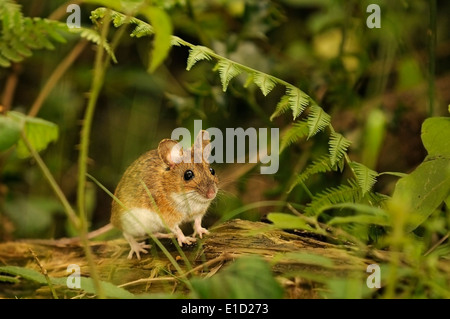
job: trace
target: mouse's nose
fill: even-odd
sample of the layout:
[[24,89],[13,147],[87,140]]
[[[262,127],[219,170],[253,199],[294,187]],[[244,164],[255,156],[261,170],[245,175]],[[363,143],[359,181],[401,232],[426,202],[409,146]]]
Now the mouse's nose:
[[206,194],[206,198],[209,199],[213,199],[216,195],[216,189],[214,187],[210,187],[207,191]]

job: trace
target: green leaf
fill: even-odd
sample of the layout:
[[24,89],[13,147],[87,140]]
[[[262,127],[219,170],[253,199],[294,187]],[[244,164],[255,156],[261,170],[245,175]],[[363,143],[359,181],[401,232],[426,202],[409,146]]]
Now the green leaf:
[[242,73],[242,70],[233,63],[227,60],[220,60],[217,67],[221,79],[223,92],[227,90],[228,85],[231,80],[232,79],[241,73]]
[[1,47],[1,51],[3,56],[7,59],[13,62],[17,62],[15,63],[22,61],[23,57],[16,51],[12,49],[5,44],[4,43]]
[[323,289],[320,293],[324,298],[329,299],[362,299],[363,293],[370,289],[367,286],[365,281],[368,275],[361,278],[356,277],[356,278],[349,277],[343,278],[327,278],[327,289]]
[[360,163],[356,162],[351,162],[350,165],[354,171],[356,176],[358,185],[361,187],[362,193],[363,195],[371,190],[376,181],[378,174],[377,172],[370,169],[364,165]]
[[400,178],[397,183],[392,198],[393,202],[401,202],[408,205],[417,218],[411,218],[408,222],[407,231],[412,231],[425,221],[450,195],[450,118],[437,117],[426,119],[422,126],[422,139],[424,146],[429,154],[421,164],[411,173],[405,177]]
[[254,76],[253,81],[261,90],[264,96],[267,96],[275,86],[277,84],[276,83],[271,77],[266,74],[262,73],[255,73]]
[[48,235],[52,227],[54,221],[53,216],[58,213],[63,211],[63,207],[61,206],[60,202],[55,199],[30,195],[26,196],[16,196],[10,200],[4,202],[4,213],[14,225],[14,235],[18,238],[41,238]]
[[364,132],[362,135],[362,141],[361,158],[360,162],[370,168],[375,168],[379,157],[381,148],[383,144],[386,133],[386,115],[382,110],[378,109],[373,109],[367,116],[366,123],[364,127]]
[[101,36],[96,30],[84,28],[73,28],[68,31],[72,33],[77,33],[83,38],[98,45],[99,45],[103,46],[104,50],[108,53],[114,63],[117,63],[117,60],[108,42],[107,41],[103,41]]
[[11,66],[11,64],[9,60],[7,60],[0,52],[0,66],[6,68]]
[[172,36],[171,39],[171,45],[174,46],[182,46],[183,43],[181,38],[180,38],[176,36]]
[[[43,285],[47,285],[47,281],[44,275],[37,271],[32,269],[22,267],[14,266],[0,266],[0,273],[8,274],[10,275],[19,276],[23,278],[37,283]],[[116,286],[109,282],[101,281],[99,282],[102,287],[106,296],[110,298],[114,298],[129,299],[137,297],[128,291],[122,288]],[[91,278],[84,277],[80,277],[80,289],[85,292],[91,294],[95,294],[95,290],[93,282]],[[50,280],[53,285],[63,286],[67,286],[67,277],[62,277],[58,278],[50,277]]]
[[21,7],[12,1],[1,0],[0,5],[0,21],[2,38],[0,42],[0,66],[5,67],[9,67],[12,62],[21,62],[23,59],[32,55],[32,50],[43,49],[55,49],[52,41],[61,42],[65,42],[65,39],[58,33],[61,31],[67,31],[68,26],[64,23],[37,17],[32,18],[22,16]]
[[155,36],[153,43],[152,57],[151,62],[149,68],[150,73],[154,72],[161,64],[167,56],[171,47],[172,24],[168,15],[165,11],[157,7],[147,7],[140,11],[150,20],[154,30]]
[[288,95],[284,95],[281,99],[277,105],[275,110],[273,114],[271,115],[270,120],[271,121],[273,121],[273,119],[283,114],[288,110],[290,109],[289,98],[289,96]]
[[[105,294],[108,298],[131,299],[137,297],[132,293],[109,282],[101,281],[100,280],[100,284]],[[90,294],[95,294],[95,288],[93,280],[90,278],[84,277],[80,277],[80,289]],[[67,278],[58,278],[58,283],[66,285]]]
[[8,149],[18,142],[20,138],[21,129],[21,125],[12,119],[4,115],[0,115],[0,151],[4,151]]
[[[372,206],[373,204],[352,203],[338,203],[340,204],[335,204],[330,206],[330,209],[344,209],[342,208],[354,210],[361,214],[373,216],[378,216],[386,219],[386,220],[390,218],[390,217],[387,211],[382,208]],[[375,194],[371,197],[376,196]]]
[[366,224],[370,224],[382,226],[391,226],[390,215],[384,210],[380,208],[371,206],[366,204],[352,203],[340,203],[342,204],[331,205],[328,209],[340,209],[344,208],[348,209],[352,209],[358,212],[358,214],[350,216],[340,216],[332,218],[328,223],[330,225],[352,223]]
[[416,219],[411,219],[408,224],[407,231],[412,231],[425,221],[443,202],[450,194],[450,160],[447,158],[440,158],[436,157],[427,159],[422,163],[409,175],[398,180],[392,198],[393,201],[402,202],[409,206],[413,213],[417,215]]
[[245,87],[243,88],[248,88],[251,83],[253,83],[254,79],[254,73],[249,73],[251,74],[248,74],[247,78],[243,86]]
[[322,173],[327,172],[332,170],[331,164],[329,158],[330,157],[326,155],[321,157],[306,167],[304,171],[299,175],[290,187],[288,193],[290,193],[294,187],[302,183],[303,183],[311,176],[318,173]]
[[[31,144],[36,151],[40,151],[47,148],[48,144],[58,139],[59,131],[57,125],[48,121],[38,118],[34,118],[30,117],[18,112],[12,111],[7,114],[18,123],[24,126],[24,133]],[[25,158],[31,155],[22,139],[20,139],[17,146],[17,156],[21,158]]]
[[46,284],[47,282],[44,275],[43,275],[39,272],[35,270],[17,266],[0,266],[0,273],[7,274],[15,276],[19,276],[27,280],[29,280],[35,282],[39,284]]
[[[136,26],[136,27],[129,36],[139,38],[146,36],[153,35],[155,32],[153,27],[148,24],[144,23],[141,23]],[[173,44],[173,37],[171,37],[171,47]]]
[[331,208],[332,205],[343,203],[355,203],[359,201],[362,196],[361,191],[358,185],[356,185],[354,181],[350,180],[349,183],[351,185],[341,185],[337,187],[332,188],[328,188],[324,191],[317,195],[315,195],[311,202],[307,206],[304,211],[306,215],[314,215],[316,216],[320,214],[325,210]]
[[273,276],[271,269],[268,263],[258,256],[239,257],[233,264],[228,266],[223,270],[210,278],[203,279],[197,278],[193,278],[191,282],[194,289],[194,295],[199,298],[216,299],[278,299],[283,297],[283,289]]
[[316,105],[312,105],[314,106],[311,106],[309,115],[307,119],[309,130],[308,139],[316,134],[327,126],[330,125],[331,120],[331,116],[325,112],[322,108]]
[[311,227],[302,219],[300,217],[284,213],[268,213],[267,217],[274,225],[275,226],[282,229],[302,229],[311,230]]
[[308,129],[307,122],[305,121],[301,121],[293,124],[293,126],[283,135],[280,146],[280,152],[284,151],[288,146],[294,143],[302,138],[306,137],[308,133]]
[[433,118],[429,118],[425,120],[422,126],[422,131],[421,136],[424,146],[427,151],[429,156],[434,156],[436,155],[450,157],[450,117],[435,117]]
[[13,38],[12,40],[11,38],[11,46],[21,55],[25,57],[29,57],[32,55],[32,51],[23,43],[17,38]]
[[196,46],[189,50],[189,54],[187,62],[187,66],[186,71],[190,71],[193,66],[199,61],[204,60],[211,60],[211,56],[209,55],[214,52],[210,49],[206,47],[202,46]]
[[288,86],[286,92],[289,97],[289,105],[293,112],[293,116],[294,120],[302,113],[309,104],[309,96],[297,88],[292,86]]
[[3,282],[12,283],[16,284],[14,283],[19,283],[20,281],[20,280],[14,277],[2,275],[0,275],[0,283]]
[[334,166],[344,155],[347,151],[347,149],[350,145],[352,143],[339,133],[335,132],[332,132],[330,137],[329,144],[330,161],[332,166]]

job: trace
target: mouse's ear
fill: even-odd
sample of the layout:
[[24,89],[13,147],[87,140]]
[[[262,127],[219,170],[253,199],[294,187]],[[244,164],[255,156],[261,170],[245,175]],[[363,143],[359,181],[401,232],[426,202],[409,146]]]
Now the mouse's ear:
[[159,143],[158,148],[158,154],[161,160],[171,168],[172,168],[177,164],[182,162],[183,160],[183,150],[181,146],[177,141],[169,139],[164,139]]
[[196,138],[193,146],[194,152],[194,157],[195,163],[201,163],[202,161],[201,156],[203,156],[204,161],[208,162],[208,156],[209,158],[211,152],[210,137],[209,133],[205,130],[201,130],[198,134]]

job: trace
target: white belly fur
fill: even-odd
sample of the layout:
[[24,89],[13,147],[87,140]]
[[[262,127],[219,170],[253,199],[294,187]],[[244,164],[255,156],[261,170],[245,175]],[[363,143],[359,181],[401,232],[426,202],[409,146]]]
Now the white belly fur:
[[122,227],[125,232],[135,237],[148,236],[149,233],[153,233],[160,232],[165,230],[164,224],[158,214],[148,209],[140,208],[133,208],[124,213],[121,217]]
[[209,206],[212,200],[209,200],[198,194],[194,191],[188,193],[183,193],[179,194],[175,193],[172,193],[171,196],[176,206],[178,211],[184,215],[183,222],[192,221],[198,216],[204,214]]

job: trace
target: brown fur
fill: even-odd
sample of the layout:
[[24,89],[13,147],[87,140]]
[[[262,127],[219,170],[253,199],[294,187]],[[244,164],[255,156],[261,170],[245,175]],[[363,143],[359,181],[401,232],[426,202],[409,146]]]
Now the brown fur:
[[[195,196],[202,196],[206,197],[206,194],[211,187],[217,190],[218,179],[216,175],[212,175],[209,169],[211,165],[204,161],[200,163],[194,163],[194,148],[204,150],[209,143],[209,140],[202,140],[200,145],[200,140],[205,133],[203,130],[197,138],[192,148],[191,163],[174,163],[170,153],[173,146],[178,142],[171,140],[162,140],[159,145],[158,149],[149,151],[141,156],[131,164],[125,172],[116,189],[115,195],[127,209],[136,208],[144,208],[154,211],[158,211],[161,217],[170,229],[181,223],[183,216],[176,208],[170,195],[172,193],[183,193],[188,191],[195,190],[199,194]],[[111,223],[116,227],[123,230],[120,220],[120,216],[127,210],[114,200],[112,203]],[[192,180],[184,181],[184,173],[188,170],[192,170],[195,176]],[[146,189],[142,184],[141,180],[144,182],[155,202],[149,197]]]

